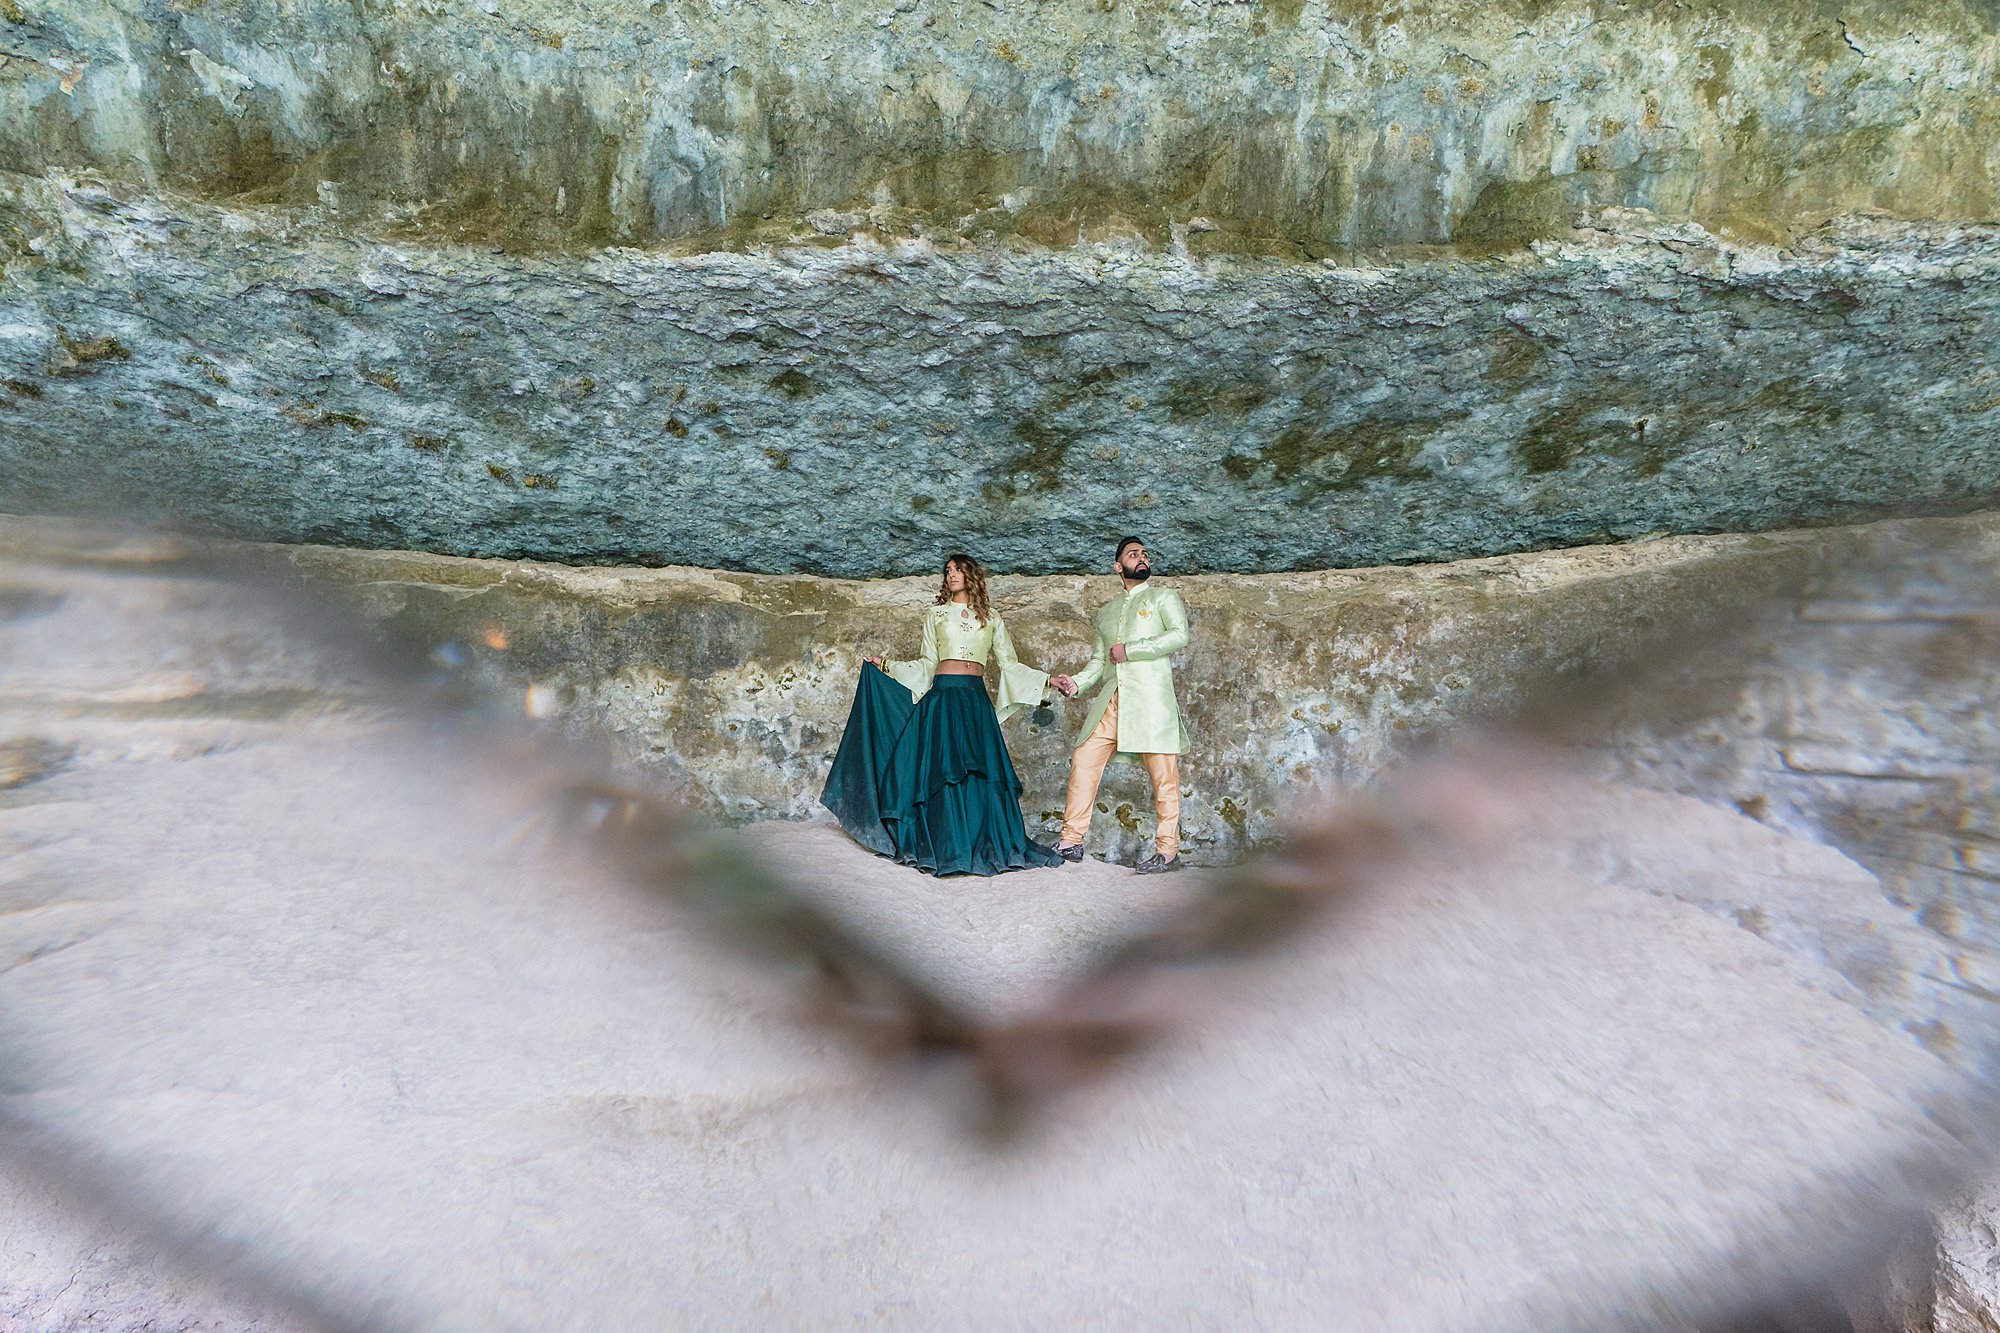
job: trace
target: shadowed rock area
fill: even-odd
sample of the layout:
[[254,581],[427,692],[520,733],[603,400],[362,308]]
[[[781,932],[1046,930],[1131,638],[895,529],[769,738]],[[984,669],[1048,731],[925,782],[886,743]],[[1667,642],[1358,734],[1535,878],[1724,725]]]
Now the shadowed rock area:
[[2000,498],[2000,377],[1976,351],[2000,338],[1992,14],[1986,6],[1454,6],[1386,17],[1345,5],[898,7],[836,14],[819,6],[18,4],[0,22],[0,488],[14,510],[155,513],[241,536],[479,555],[872,576],[916,573],[967,541],[997,570],[1090,571],[1118,532],[1143,529],[1179,571],[1255,571],[1446,559],[1676,532],[1736,531],[1985,506]]

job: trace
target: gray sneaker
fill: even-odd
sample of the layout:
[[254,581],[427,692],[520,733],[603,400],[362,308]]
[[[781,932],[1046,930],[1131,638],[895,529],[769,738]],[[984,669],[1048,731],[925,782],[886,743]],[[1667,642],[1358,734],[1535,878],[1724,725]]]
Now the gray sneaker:
[[1078,863],[1084,858],[1085,852],[1082,844],[1068,846],[1057,846],[1054,850],[1066,863]]
[[1179,870],[1183,865],[1177,855],[1169,860],[1156,853],[1136,864],[1135,873],[1142,874],[1153,874]]

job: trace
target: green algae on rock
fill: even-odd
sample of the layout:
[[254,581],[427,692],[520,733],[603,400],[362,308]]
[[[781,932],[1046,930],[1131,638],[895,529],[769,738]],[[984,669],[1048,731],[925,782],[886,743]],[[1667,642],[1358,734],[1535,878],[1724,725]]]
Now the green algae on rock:
[[244,536],[451,553],[872,576],[918,572],[958,545],[1016,573],[1095,570],[1115,533],[1144,529],[1177,569],[1253,571],[1456,558],[1665,532],[1747,530],[1979,507],[2000,498],[2000,374],[1981,355],[2000,324],[2000,25],[1978,0],[1609,5],[1583,0],[1394,8],[1331,0],[1168,6],[1153,0],[959,6],[903,0],[877,11],[803,3],[324,0],[20,0],[0,16],[0,494],[13,509],[145,512]]
[[698,250],[874,225],[1061,244],[1122,234],[1208,252],[1315,258],[1348,247],[1442,242],[1489,249],[1559,235],[1581,207],[1631,206],[1771,240],[1871,207],[1907,219],[1993,220],[2000,212],[2000,103],[1993,86],[1998,26],[1981,0],[1608,5],[1591,0],[1388,7],[1337,0],[1171,5],[1159,0],[977,5],[901,0],[878,7],[645,0],[383,0],[357,5],[313,0],[25,0],[0,14],[0,170],[85,170],[208,198],[320,207],[413,237],[530,248],[676,241]]
[[1175,570],[1246,571],[1448,559],[1673,531],[1750,530],[1987,505],[2000,498],[2000,370],[1972,352],[2000,339],[2000,230],[1849,220],[1784,250],[1735,244],[1642,214],[1605,212],[1563,244],[1474,261],[1446,256],[1349,265],[1204,260],[1104,245],[1049,253],[851,239],[836,247],[690,256],[618,248],[586,256],[516,255],[356,238],[326,221],[227,210],[94,184],[0,176],[0,237],[15,237],[0,272],[0,379],[31,387],[0,399],[0,490],[16,510],[143,512],[249,537],[501,556],[875,576],[923,571],[960,545],[1003,572],[1097,570],[1118,532],[1143,530]]

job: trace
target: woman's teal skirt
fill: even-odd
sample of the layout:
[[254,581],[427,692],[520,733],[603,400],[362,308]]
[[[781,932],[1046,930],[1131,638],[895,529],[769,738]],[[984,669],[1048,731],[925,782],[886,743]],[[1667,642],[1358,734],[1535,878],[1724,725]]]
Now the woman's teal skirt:
[[851,712],[820,800],[851,836],[871,850],[930,873],[992,875],[1009,870],[1062,864],[1055,851],[1028,838],[1020,806],[1023,788],[1009,757],[982,677],[969,675],[938,675],[921,699],[912,704],[910,691],[871,664],[864,664]]

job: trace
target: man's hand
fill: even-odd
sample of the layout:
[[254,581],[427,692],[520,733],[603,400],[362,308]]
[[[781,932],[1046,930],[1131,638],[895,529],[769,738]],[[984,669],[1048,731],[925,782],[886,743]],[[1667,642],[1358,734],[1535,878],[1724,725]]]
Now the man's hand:
[[1073,678],[1064,674],[1058,674],[1051,677],[1051,683],[1065,698],[1074,697],[1077,692],[1076,684]]
[[1110,651],[1110,660],[1115,663],[1123,663],[1127,661],[1127,655],[1126,646],[1121,643],[1112,647]]

